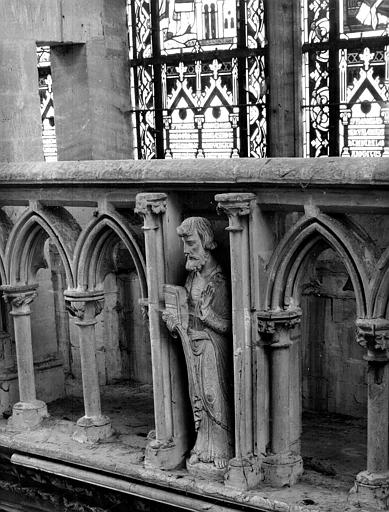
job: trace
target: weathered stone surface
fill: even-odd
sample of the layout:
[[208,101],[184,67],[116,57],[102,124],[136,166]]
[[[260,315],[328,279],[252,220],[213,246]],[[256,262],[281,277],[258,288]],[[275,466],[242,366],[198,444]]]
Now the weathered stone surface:
[[165,310],[162,315],[170,332],[180,337],[183,347],[187,366],[190,397],[196,434],[196,442],[187,461],[187,470],[195,476],[222,479],[233,453],[232,408],[232,387],[228,378],[231,362],[231,313],[226,279],[212,252],[216,245],[211,225],[208,220],[201,217],[189,217],[176,229],[183,242],[183,248],[186,259],[186,268],[189,272],[184,289],[180,287],[165,287]]

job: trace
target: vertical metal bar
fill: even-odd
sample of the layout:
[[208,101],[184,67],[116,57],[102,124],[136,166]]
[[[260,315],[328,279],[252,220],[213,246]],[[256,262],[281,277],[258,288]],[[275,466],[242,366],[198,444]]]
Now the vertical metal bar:
[[329,117],[329,156],[339,156],[339,71],[339,19],[338,0],[329,0],[329,7],[330,28],[329,33]]
[[[238,58],[238,93],[239,115],[240,143],[239,156],[241,157],[248,157],[248,142],[249,132],[247,122],[248,124],[247,108],[246,104],[248,103],[247,93],[246,89],[248,85],[246,77],[247,73],[247,61],[246,52],[243,51]],[[239,50],[245,50],[247,43],[247,29],[246,0],[240,0],[237,4],[237,46]]]
[[[139,106],[139,93],[138,74],[138,70],[137,66],[133,66],[130,71],[129,75],[130,83],[130,89],[131,87],[131,70],[132,68],[132,75],[134,82],[134,95],[135,105],[131,106],[137,110],[135,114],[136,131],[137,143],[137,151],[138,159],[142,159],[141,145],[140,128],[140,113],[138,112]],[[136,59],[138,58],[138,55],[136,43],[136,20],[135,1],[130,2],[131,8],[131,24],[133,53],[132,57]]]
[[154,59],[153,69],[154,91],[155,124],[155,134],[156,156],[157,159],[164,159],[164,139],[163,135],[164,131],[163,120],[162,82],[162,73],[159,61],[161,55],[160,40],[159,13],[159,0],[150,0],[151,10],[152,38],[153,59]]

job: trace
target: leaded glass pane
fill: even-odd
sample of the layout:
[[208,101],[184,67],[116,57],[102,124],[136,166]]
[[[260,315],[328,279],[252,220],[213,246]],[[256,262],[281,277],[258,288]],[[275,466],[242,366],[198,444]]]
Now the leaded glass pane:
[[43,47],[37,47],[38,84],[39,92],[42,127],[42,134],[43,150],[45,161],[57,161],[57,149],[55,128],[54,115],[54,109],[51,72],[50,51],[50,47],[45,46]]
[[136,70],[137,78],[137,97],[138,107],[136,113],[136,122],[138,129],[138,152],[139,158],[146,159],[155,158],[156,152],[155,129],[154,89],[153,84],[153,67],[149,65],[147,66],[138,66]]
[[387,33],[387,29],[389,18],[389,2],[386,0],[347,0],[340,3],[340,29],[342,37],[351,38],[373,37],[381,36]]
[[266,122],[265,59],[264,55],[265,37],[263,0],[245,0],[238,2],[231,0],[160,0],[155,4],[150,0],[136,0],[128,3],[132,103],[135,107],[134,113],[137,136],[137,153],[139,158],[186,158],[256,156],[266,156]]
[[303,2],[303,10],[302,14],[303,24],[304,42],[311,43],[326,42],[329,38],[329,0],[307,0]]
[[266,43],[265,34],[264,11],[264,6],[262,0],[247,0],[247,46],[250,48],[257,48],[264,47]]
[[133,58],[147,58],[152,56],[152,33],[151,29],[152,25],[151,16],[151,2],[156,0],[133,0],[128,2],[128,7],[130,27],[130,48],[132,48]]
[[341,115],[341,144],[343,156],[378,157],[383,155],[385,148],[385,127],[384,120],[387,115],[387,90],[385,82],[386,70],[386,50],[383,46],[373,52],[367,47],[348,51],[344,49],[340,51],[341,89],[341,98],[342,102],[340,111]]
[[165,99],[164,122],[165,157],[178,157],[182,158],[205,157],[221,158],[225,157],[238,156],[238,147],[236,146],[238,135],[236,108],[237,100],[237,69],[236,58],[229,61],[220,61],[215,59],[210,62],[197,61],[193,64],[184,65],[183,61],[176,65],[164,66],[162,82],[167,85],[163,95]]
[[303,52],[304,118],[304,156],[318,156],[333,155],[369,157],[389,156],[389,110],[387,106],[389,99],[389,34],[388,30],[389,16],[389,0],[305,0],[302,4],[304,37]]
[[248,60],[248,96],[247,101],[248,107],[248,122],[249,128],[248,132],[249,140],[249,156],[256,157],[265,157],[267,145],[266,104],[265,67],[265,60],[263,56],[258,57],[250,57]]
[[311,53],[307,59],[305,69],[307,74],[305,78],[305,96],[310,99],[309,103],[304,106],[305,112],[305,127],[307,135],[305,156],[316,157],[328,155],[329,137],[329,70],[328,63],[329,52],[327,50],[319,52]]
[[160,18],[159,22],[161,37],[161,54],[168,54],[182,52],[192,52],[231,49],[236,47],[237,39],[237,2],[233,0],[213,0],[209,1],[189,0],[159,0],[159,10]]

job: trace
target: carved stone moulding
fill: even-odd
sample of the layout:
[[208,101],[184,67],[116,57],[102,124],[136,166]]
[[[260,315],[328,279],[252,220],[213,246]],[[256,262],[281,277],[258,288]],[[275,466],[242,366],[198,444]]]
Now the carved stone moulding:
[[75,290],[66,290],[64,293],[66,304],[66,308],[70,315],[77,318],[77,322],[86,322],[88,321],[85,314],[87,306],[90,305],[90,317],[89,321],[93,323],[95,317],[102,311],[104,302],[104,293],[100,290],[85,291]]
[[12,431],[24,431],[36,428],[40,425],[43,419],[49,416],[46,404],[40,400],[36,400],[29,402],[18,402],[12,406],[12,415],[8,421],[8,428]]
[[114,433],[111,423],[110,418],[101,414],[100,416],[87,417],[85,416],[78,419],[75,431],[72,437],[72,439],[78,442],[88,444],[94,444],[111,437]]
[[362,347],[367,348],[368,352],[366,359],[371,360],[381,360],[386,361],[389,359],[388,355],[389,345],[389,320],[382,318],[374,318],[372,319],[358,319],[356,323],[357,327],[357,341]]
[[288,331],[295,328],[296,326],[300,324],[302,312],[300,308],[294,308],[292,309],[259,311],[257,314],[257,329],[261,341],[272,345],[279,342],[279,335],[281,330]]
[[285,453],[283,454],[279,454],[267,456],[262,462],[262,467],[264,475],[265,481],[276,487],[281,487],[293,485],[297,483],[303,473],[303,460],[300,455],[291,453]]
[[22,284],[18,285],[4,285],[0,286],[0,290],[4,293],[4,300],[8,303],[14,308],[21,308],[27,306],[36,298],[37,294],[38,284]]
[[136,205],[134,211],[138,214],[142,215],[146,215],[150,209],[151,212],[155,214],[165,213],[166,209],[167,201],[167,195],[164,193],[139,193],[136,197]]
[[364,510],[372,510],[376,511],[381,510],[388,510],[389,504],[389,472],[376,474],[368,471],[362,471],[357,476],[354,485],[349,494],[348,501],[350,504]]

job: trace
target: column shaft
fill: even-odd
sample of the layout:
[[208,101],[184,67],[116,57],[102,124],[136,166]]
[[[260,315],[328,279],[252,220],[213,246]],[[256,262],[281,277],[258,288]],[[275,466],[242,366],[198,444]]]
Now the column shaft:
[[79,442],[86,443],[94,443],[108,438],[113,434],[110,419],[102,414],[96,355],[96,341],[95,326],[96,322],[95,317],[102,311],[103,305],[103,292],[99,291],[86,291],[68,290],[64,293],[69,314],[75,318],[75,324],[78,326],[83,390],[84,405],[85,415],[77,421],[77,429],[73,435],[73,439]]
[[368,379],[368,431],[367,454],[367,470],[372,473],[380,473],[388,471],[389,467],[388,462],[388,429],[389,407],[389,389],[388,385],[389,367],[388,363],[381,364],[374,362],[369,362],[368,373],[367,375]]
[[75,322],[79,329],[80,355],[81,360],[82,376],[84,403],[86,417],[97,417],[101,416],[101,405],[99,384],[97,366],[95,346],[95,321],[89,323],[87,322],[77,321]]
[[[188,449],[185,419],[181,413],[173,410],[174,404],[178,407],[183,406],[182,396],[184,391],[181,382],[181,370],[178,366],[178,360],[177,353],[172,345],[177,342],[172,339],[162,319],[161,307],[164,301],[163,286],[166,282],[166,274],[168,266],[165,255],[165,246],[168,242],[169,234],[165,232],[167,196],[163,193],[145,193],[137,195],[135,212],[143,216],[146,254],[146,268],[148,291],[148,309],[152,364],[155,423],[155,438],[151,440],[146,449],[145,462],[147,466],[156,467],[163,469],[171,469],[181,466],[185,459],[185,454]],[[170,268],[170,274],[174,274],[177,270]],[[171,249],[166,245],[166,252]],[[173,260],[169,263],[173,267]],[[169,221],[174,222],[174,218]]]
[[289,390],[289,360],[290,356],[288,344],[282,345],[275,344],[271,348],[272,352],[271,388],[271,408],[272,412],[271,429],[271,444],[273,453],[284,453],[289,451],[290,447],[290,413]]
[[226,229],[230,235],[231,275],[232,310],[232,320],[234,367],[235,446],[235,457],[230,461],[228,473],[226,479],[226,485],[233,487],[247,489],[256,487],[263,478],[258,458],[255,456],[254,423],[253,409],[254,405],[253,394],[253,354],[252,331],[250,267],[250,248],[249,217],[255,198],[255,194],[232,194],[216,194],[215,199],[218,203],[218,209],[228,215],[229,225]]
[[31,321],[31,316],[30,304],[37,295],[36,291],[39,285],[22,285],[16,286],[8,285],[4,285],[0,287],[4,293],[5,300],[11,304],[12,308],[11,313],[14,323],[14,330],[18,373],[19,395],[20,400],[13,407],[13,413],[9,420],[9,426],[14,430],[26,430],[37,427],[41,422],[43,418],[47,416],[47,408],[45,403],[36,399],[36,394],[33,357],[32,344]]
[[23,313],[14,311],[10,312],[14,319],[14,328],[17,362],[19,385],[20,402],[31,402],[36,400],[35,378],[34,374],[33,355],[32,346],[30,309],[27,305],[28,311]]

